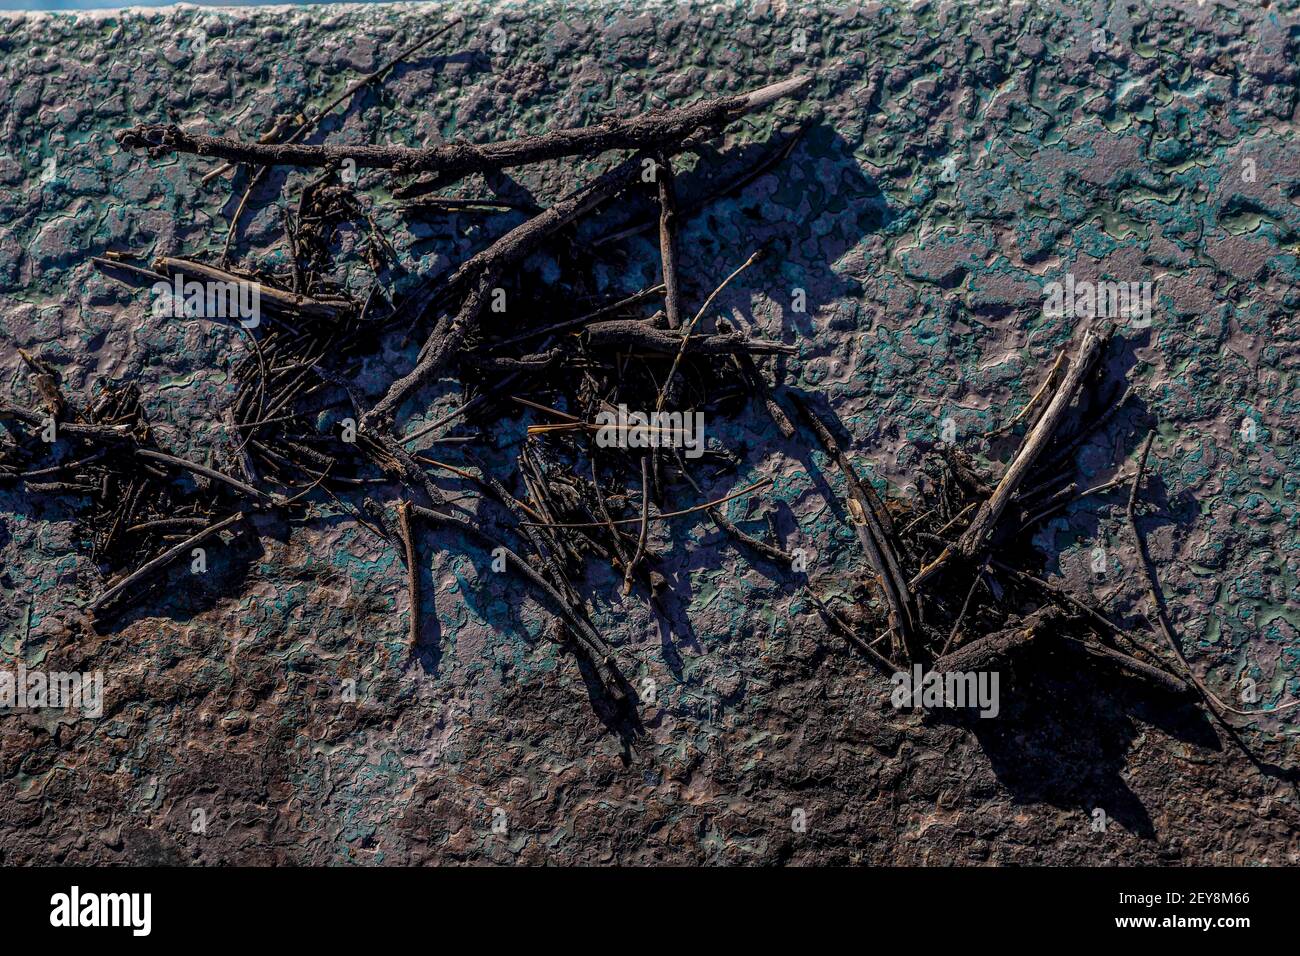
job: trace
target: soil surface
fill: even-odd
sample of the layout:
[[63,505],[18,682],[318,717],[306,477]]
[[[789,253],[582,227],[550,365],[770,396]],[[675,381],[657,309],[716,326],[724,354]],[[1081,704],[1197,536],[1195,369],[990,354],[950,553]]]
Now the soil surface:
[[[319,106],[456,8],[463,22],[325,125],[313,141],[422,144],[458,137],[484,142],[757,87],[811,69],[817,78],[804,100],[735,124],[684,164],[677,191],[686,202],[718,175],[745,169],[801,120],[804,133],[782,164],[683,222],[681,269],[689,312],[760,244],[771,253],[723,292],[713,316],[799,351],[763,367],[784,385],[820,395],[847,432],[849,455],[901,515],[920,507],[914,476],[923,451],[944,435],[997,472],[1014,444],[981,437],[1022,409],[1079,322],[1044,312],[1044,287],[1054,280],[1152,282],[1152,323],[1123,323],[1107,362],[1109,389],[1135,395],[1075,456],[1081,481],[1097,484],[1130,467],[1148,427],[1157,427],[1142,519],[1188,659],[1210,687],[1235,702],[1248,678],[1265,707],[1300,693],[1300,510],[1296,507],[1300,276],[1300,22],[1294,4],[996,3],[682,5],[546,2],[495,6],[404,5],[0,16],[0,388],[33,404],[18,346],[58,367],[73,401],[89,402],[100,379],[136,381],[163,445],[207,462],[230,455],[221,417],[244,340],[223,327],[151,316],[146,297],[96,275],[88,260],[108,250],[217,257],[247,174],[200,183],[212,160],[123,152],[110,134],[138,122],[178,122],[196,132],[259,136],[277,115]],[[81,608],[105,587],[77,524],[76,502],[0,485],[0,657],[4,667],[103,672],[106,699],[101,717],[51,711],[0,714],[0,862],[15,863],[1297,864],[1300,856],[1296,714],[1219,723],[1202,706],[1173,701],[1045,646],[1002,673],[999,717],[894,709],[889,678],[833,633],[777,569],[749,563],[701,513],[655,525],[651,559],[670,584],[663,617],[593,565],[588,606],[640,696],[641,733],[627,740],[608,729],[570,652],[552,640],[549,617],[515,578],[491,573],[488,552],[443,530],[424,532],[423,647],[407,650],[405,569],[395,548],[340,510],[295,528],[264,524],[260,547],[213,547],[206,576],[179,564],[112,626],[90,629]],[[705,424],[709,439],[738,453],[740,468],[703,489],[716,497],[768,475],[776,484],[725,509],[742,528],[805,550],[818,590],[844,607],[867,565],[842,511],[841,477],[805,440],[785,441],[757,406]],[[1036,534],[1037,572],[1144,631],[1145,591],[1120,492],[1079,500]],[[412,274],[435,275],[522,220],[516,213],[409,222],[376,174],[363,189]],[[549,204],[614,162],[546,162],[457,186],[463,196],[510,195]],[[279,207],[305,173],[271,175],[236,238],[246,263],[282,258]],[[614,244],[592,283],[612,296],[659,281],[654,231]],[[357,382],[372,399],[413,364],[419,343],[393,339]],[[512,460],[530,416],[513,412],[483,431],[496,461]],[[455,406],[448,382],[423,391],[409,428]],[[629,210],[609,209],[583,228],[591,239],[616,228]],[[525,265],[543,281],[555,263],[539,254]],[[700,500],[677,486],[678,508]]]

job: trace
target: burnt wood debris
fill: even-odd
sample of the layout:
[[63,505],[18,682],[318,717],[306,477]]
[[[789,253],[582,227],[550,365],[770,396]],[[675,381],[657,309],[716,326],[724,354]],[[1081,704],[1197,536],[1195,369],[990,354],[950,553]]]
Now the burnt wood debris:
[[[882,669],[962,670],[1001,666],[1026,645],[1047,643],[1172,695],[1199,692],[1216,714],[1247,714],[1216,697],[1183,658],[1138,521],[1137,505],[1152,441],[1149,436],[1132,471],[1096,487],[1079,488],[1071,454],[1126,401],[1083,400],[1100,389],[1114,329],[1101,320],[1079,330],[1022,412],[993,434],[1024,434],[999,476],[954,444],[937,443],[922,457],[916,502],[882,495],[846,453],[840,428],[810,395],[768,381],[767,357],[797,351],[791,344],[750,336],[709,312],[720,290],[763,256],[763,249],[740,250],[730,272],[698,306],[686,300],[678,235],[683,220],[792,158],[802,125],[748,169],[703,196],[680,195],[673,162],[753,112],[810,96],[816,77],[803,75],[749,92],[504,142],[407,147],[305,143],[327,116],[446,31],[448,23],[408,47],[311,116],[280,117],[258,140],[190,134],[172,125],[138,125],[115,134],[123,148],[220,160],[204,183],[246,166],[247,180],[219,262],[112,251],[92,260],[98,271],[132,287],[179,282],[235,283],[256,291],[263,319],[254,326],[230,322],[246,346],[231,368],[236,397],[221,413],[229,443],[194,461],[160,446],[132,383],[103,382],[93,403],[65,394],[57,369],[26,351],[28,398],[0,400],[0,481],[72,500],[104,585],[84,605],[86,628],[141,599],[200,544],[258,534],[257,516],[310,522],[313,502],[331,499],[392,543],[407,569],[409,645],[421,647],[421,546],[449,547],[467,538],[486,548],[556,616],[555,634],[575,651],[608,699],[633,714],[637,700],[618,655],[594,626],[582,589],[590,561],[606,564],[627,595],[638,591],[660,613],[672,594],[650,542],[650,523],[706,515],[742,554],[807,596],[831,628]],[[819,449],[845,496],[843,507],[865,559],[858,609],[835,610],[818,594],[817,581],[779,542],[748,534],[727,518],[721,505],[768,489],[767,478],[710,500],[704,490],[745,464],[717,443],[690,459],[677,448],[598,446],[597,416],[617,408],[724,412],[738,401],[754,401],[781,438]],[[1130,487],[1126,516],[1136,538],[1163,646],[1114,623],[1104,610],[1035,576],[1029,539],[1038,524],[1080,498]],[[628,237],[658,228],[662,282],[619,301],[572,309],[569,317],[514,306],[509,323],[494,321],[490,303],[536,251],[546,249],[582,283],[595,261]],[[357,182],[342,171],[372,170],[407,216],[511,210],[528,218],[444,275],[417,278],[400,297],[381,278],[402,271]],[[509,167],[576,157],[588,162],[615,150],[626,155],[588,183],[544,209],[498,197],[452,198],[435,194],[472,176],[489,177]],[[253,190],[274,166],[309,167],[308,181],[282,215],[288,267],[277,271],[232,265],[232,241]],[[454,426],[526,411],[536,416],[510,474],[494,474]],[[413,365],[376,396],[364,395],[355,380],[362,361],[401,337],[424,338]],[[574,224],[632,192],[657,204],[659,212],[589,243],[575,240]],[[403,413],[419,412],[422,389],[446,377],[458,381],[463,399],[457,410],[404,434]],[[339,231],[355,228],[371,286],[363,297],[338,280]],[[438,458],[416,443],[447,447]]]

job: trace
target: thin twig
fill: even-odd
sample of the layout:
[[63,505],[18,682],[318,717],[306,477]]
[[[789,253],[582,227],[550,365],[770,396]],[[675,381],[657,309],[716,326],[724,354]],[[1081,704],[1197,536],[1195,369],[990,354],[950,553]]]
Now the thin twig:
[[1028,433],[989,499],[981,505],[974,518],[953,547],[945,548],[937,558],[923,568],[909,583],[914,588],[919,587],[945,565],[952,556],[959,553],[968,558],[974,558],[983,552],[997,528],[1005,508],[1015,497],[1019,486],[1030,473],[1038,457],[1049,444],[1087,375],[1093,368],[1110,336],[1110,328],[1099,329],[1091,327],[1084,332],[1076,355],[1034,426]]
[[1123,474],[1115,478],[1089,488],[1051,504],[1028,519],[1021,526],[1020,531],[1022,532],[1059,510],[1068,506],[1083,498],[1101,493],[1129,482],[1131,475]]
[[693,329],[706,312],[714,300],[732,280],[762,256],[764,250],[758,249],[746,261],[723,280],[708,297],[700,309],[682,331],[681,343],[668,374],[661,387],[656,403],[656,412],[662,411],[677,370],[690,342]]
[[1040,401],[1054,386],[1059,372],[1066,356],[1066,350],[1062,349],[1058,353],[1055,361],[1047,376],[1022,410],[1004,424],[984,434],[986,439],[995,437],[1011,429],[1018,421],[1029,416]]
[[1155,434],[1153,429],[1148,435],[1142,447],[1126,511],[1126,517],[1138,546],[1140,558],[1148,586],[1148,598],[1154,608],[1161,632],[1189,678],[1210,704],[1224,711],[1241,716],[1252,717],[1279,713],[1300,705],[1300,699],[1255,710],[1244,710],[1228,704],[1212,691],[1192,668],[1184,654],[1168,614],[1162,590],[1149,553],[1146,542],[1137,525],[1135,514],[1136,501]]
[[212,480],[224,483],[237,490],[260,501],[281,505],[285,503],[282,496],[260,490],[238,479],[195,462],[172,455],[148,449],[136,448],[134,454],[138,457],[156,461],[196,473]]
[[1134,386],[1129,384],[1121,396],[1107,408],[1105,412],[1084,427],[1064,446],[1058,451],[1044,464],[1044,468],[1049,468],[1066,460],[1073,451],[1099,429],[1105,426],[1116,413],[1121,410],[1135,391]]
[[[682,516],[715,507],[764,487],[773,483],[773,478],[764,478],[757,482],[719,499],[676,511],[659,513],[648,520],[655,521]],[[568,528],[575,529],[604,527],[606,522],[557,523],[553,522],[523,522],[527,524],[555,528]],[[642,521],[640,517],[624,519],[613,519],[612,524],[638,524]]]
[[641,454],[641,504],[640,527],[637,543],[632,557],[628,563],[625,572],[623,590],[625,596],[631,593],[635,569],[644,556],[648,532],[649,518],[649,505],[650,493],[648,471],[649,455]]
[[981,580],[988,565],[987,558],[977,571],[971,584],[957,618],[941,651],[939,657],[946,656],[960,629],[965,617],[974,593]]
[[[794,556],[773,545],[745,533],[726,517],[718,506],[710,506],[705,509],[718,528],[738,542],[759,552],[769,559],[788,565],[793,564]],[[704,491],[687,469],[680,451],[674,448],[673,452],[680,473],[701,497]]]
[[844,475],[849,494],[846,505],[852,524],[873,571],[879,580],[888,605],[890,630],[899,638],[895,649],[913,658],[917,650],[913,645],[913,612],[915,605],[911,588],[903,575],[892,536],[892,522],[870,483],[861,481],[851,463],[841,449],[827,425],[816,415],[808,404],[792,394],[791,400],[806,423],[812,430],[827,453]]
[[564,598],[554,586],[512,550],[494,538],[475,523],[460,517],[413,504],[412,510],[417,516],[442,524],[451,526],[480,539],[493,549],[499,549],[516,569],[550,597],[568,624],[578,643],[588,654],[599,671],[607,689],[617,700],[626,700],[626,693],[616,667],[614,654],[592,627]]
[[128,588],[206,538],[242,520],[244,516],[242,512],[233,514],[212,524],[169,549],[140,567],[92,601],[87,607],[93,614],[109,603]]
[[668,327],[675,330],[680,324],[680,294],[678,285],[676,236],[677,228],[676,196],[671,156],[662,151],[657,158],[657,182],[660,211],[659,218],[659,240],[665,296],[665,311]]
[[616,312],[645,302],[666,290],[665,284],[657,284],[585,315],[541,328],[528,331],[504,340],[491,343],[490,349],[495,350],[534,338],[576,327],[582,326]]
[[673,109],[649,111],[628,119],[481,145],[457,142],[422,148],[357,144],[301,146],[296,135],[284,144],[265,144],[224,137],[191,134],[170,124],[141,124],[114,132],[115,139],[124,149],[144,148],[154,156],[175,152],[218,157],[239,163],[323,167],[351,160],[359,167],[393,169],[404,173],[429,172],[451,177],[485,172],[574,155],[586,155],[618,149],[652,150],[677,144],[700,129],[715,129],[775,101],[799,92],[812,81],[810,74],[772,84],[749,93],[700,102]]
[[593,488],[603,525],[609,532],[614,553],[620,565],[626,569],[629,562],[629,556],[624,548],[620,533],[614,523],[607,506],[604,495],[600,485],[596,464],[596,455],[593,447],[590,454],[590,460]]
[[397,506],[397,522],[404,549],[407,574],[409,612],[408,633],[408,646],[413,649],[419,646],[420,598],[420,582],[413,537],[410,525],[410,516],[411,506],[409,501],[402,499]]
[[873,645],[866,642],[856,634],[853,628],[836,615],[814,591],[811,587],[805,584],[805,589],[812,599],[823,617],[844,634],[854,644],[874,658],[880,664],[895,673],[901,672],[903,668],[875,649]]

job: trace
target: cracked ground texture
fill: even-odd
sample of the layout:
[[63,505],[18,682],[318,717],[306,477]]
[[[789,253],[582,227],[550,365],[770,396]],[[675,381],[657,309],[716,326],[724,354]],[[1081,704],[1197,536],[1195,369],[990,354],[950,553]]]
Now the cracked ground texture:
[[[463,22],[324,126],[318,140],[423,144],[459,136],[485,142],[745,89],[814,69],[817,79],[803,102],[735,124],[679,177],[688,198],[729,155],[762,148],[776,124],[806,123],[787,161],[683,224],[685,302],[696,304],[759,244],[774,251],[719,296],[717,315],[799,349],[769,373],[824,396],[852,437],[852,458],[899,507],[912,506],[920,451],[951,419],[959,445],[992,464],[1008,454],[980,437],[1022,408],[1077,325],[1042,311],[1044,284],[1064,276],[1154,283],[1153,325],[1121,328],[1109,371],[1137,394],[1076,457],[1084,478],[1097,483],[1128,469],[1149,423],[1158,422],[1143,519],[1191,666],[1226,698],[1249,677],[1266,705],[1298,693],[1297,282],[1300,277],[1300,21],[1294,4],[1000,3],[672,5],[542,3],[281,8],[0,16],[0,377],[21,401],[32,398],[18,346],[59,367],[73,401],[88,401],[101,379],[137,381],[164,447],[221,464],[230,453],[220,419],[242,344],[225,329],[150,317],[144,297],[96,275],[87,260],[110,249],[217,257],[245,176],[200,183],[211,161],[123,152],[110,133],[138,122],[177,121],[198,132],[261,134],[275,115],[320,105],[455,8]],[[69,502],[0,485],[0,646],[6,666],[104,672],[106,704],[98,720],[49,711],[0,715],[0,860],[92,863],[1285,864],[1300,863],[1295,714],[1235,721],[1237,739],[1200,708],[1155,699],[1137,685],[1045,655],[1005,676],[998,719],[955,720],[893,709],[888,679],[828,632],[803,594],[739,556],[699,514],[657,526],[650,545],[673,590],[666,620],[595,572],[590,611],[641,696],[644,733],[627,751],[597,717],[580,673],[518,582],[490,573],[485,551],[440,530],[423,534],[426,649],[406,650],[404,569],[394,548],[342,513],[263,538],[260,554],[213,556],[217,571],[196,585],[179,569],[102,634],[88,628],[80,608],[102,588]],[[772,523],[830,597],[848,596],[866,564],[825,491],[841,478],[752,409],[707,427],[745,463],[706,494],[770,475],[768,492],[727,504],[728,516],[756,534]],[[1044,575],[1142,629],[1146,600],[1120,494],[1084,499],[1041,528],[1034,542]],[[399,215],[381,177],[363,178],[370,203],[412,271],[431,276],[520,220],[508,216],[412,225]],[[652,233],[624,243],[592,280],[612,295],[658,281]],[[509,185],[548,203],[608,165],[610,157],[511,170]],[[245,262],[281,262],[275,176],[238,237]],[[358,382],[372,396],[414,360],[416,344],[391,341]],[[491,436],[501,462],[514,459],[527,417],[511,416]],[[426,391],[408,416],[433,419],[457,400],[449,383]]]

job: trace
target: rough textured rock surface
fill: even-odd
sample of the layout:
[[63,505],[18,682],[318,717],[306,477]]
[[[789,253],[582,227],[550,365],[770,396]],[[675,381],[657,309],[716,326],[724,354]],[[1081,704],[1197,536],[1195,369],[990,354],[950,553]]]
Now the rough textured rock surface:
[[[643,696],[644,735],[627,748],[598,719],[573,659],[547,638],[546,616],[474,543],[426,533],[425,650],[406,651],[404,570],[394,549],[344,515],[264,540],[261,555],[213,555],[217,571],[198,582],[181,568],[115,627],[92,634],[79,609],[103,584],[79,543],[71,504],[0,487],[0,650],[6,665],[104,671],[107,706],[98,720],[48,712],[0,715],[0,858],[5,862],[318,863],[1300,863],[1295,716],[1239,722],[1253,759],[1201,708],[1176,705],[1048,651],[1004,678],[999,719],[956,719],[894,710],[888,680],[826,630],[806,599],[740,558],[701,517],[660,525],[651,544],[674,593],[667,622],[596,575],[592,613]],[[952,418],[959,443],[995,462],[1006,455],[978,437],[1021,409],[1076,323],[1043,315],[1043,284],[1063,275],[1156,283],[1152,327],[1123,329],[1112,369],[1140,392],[1078,455],[1085,476],[1104,481],[1132,458],[1149,415],[1160,422],[1151,468],[1151,545],[1192,665],[1226,697],[1250,677],[1268,704],[1300,689],[1296,314],[1300,258],[1299,25],[1294,4],[962,4],[468,6],[458,27],[323,129],[330,141],[490,140],[750,87],[816,68],[807,132],[786,163],[688,222],[681,245],[686,301],[695,304],[760,242],[775,251],[718,300],[737,325],[799,346],[782,379],[823,393],[853,436],[852,456],[893,499],[908,502],[918,451]],[[419,5],[0,17],[0,379],[24,395],[18,345],[61,367],[69,393],[84,401],[99,378],[138,380],[165,443],[198,457],[226,442],[219,418],[239,340],[223,328],[149,317],[143,298],[96,276],[86,260],[108,249],[211,255],[219,251],[245,176],[199,184],[209,161],[123,153],[110,138],[115,127],[174,119],[197,131],[260,134],[272,116],[321,104],[450,9]],[[823,494],[839,479],[754,411],[709,429],[747,461],[735,481],[774,476],[770,494],[729,505],[731,519],[759,531],[771,513],[788,547],[805,547],[828,594],[865,567],[852,534]],[[1038,534],[1043,572],[1139,628],[1145,600],[1120,496],[1085,498]],[[414,228],[397,215],[378,178],[364,181],[411,270],[432,275],[518,220],[509,216]],[[657,254],[650,233],[613,255],[599,281],[612,294],[657,281]],[[513,184],[547,203],[600,170],[609,159],[512,171]],[[263,194],[239,239],[249,262],[281,256],[275,195]],[[760,150],[775,120],[763,115],[704,150],[703,170],[727,163],[719,149]],[[371,393],[414,360],[415,345],[394,343],[361,381]],[[525,423],[514,417],[490,437],[511,456]],[[423,397],[430,419],[455,400],[445,389]],[[701,182],[687,170],[678,191],[688,198]]]

